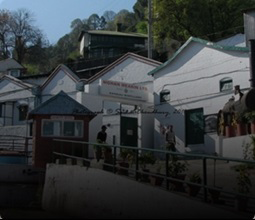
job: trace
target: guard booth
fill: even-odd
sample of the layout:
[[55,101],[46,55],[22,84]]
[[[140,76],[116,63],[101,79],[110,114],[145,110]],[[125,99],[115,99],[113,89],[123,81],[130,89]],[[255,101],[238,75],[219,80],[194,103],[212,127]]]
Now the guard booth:
[[53,139],[58,139],[78,141],[88,141],[89,133],[89,124],[90,120],[96,116],[93,112],[70,97],[62,91],[56,95],[40,105],[29,113],[29,119],[33,119],[33,139],[32,158],[32,162],[33,166],[38,167],[45,168],[47,163],[51,162],[52,158],[53,148],[57,146],[56,150],[63,153],[70,154],[75,151],[77,156],[86,156],[88,153],[88,148],[86,148],[85,154],[82,148],[83,146],[79,146],[75,145],[75,150],[72,148],[72,144],[68,143],[62,144],[61,147],[55,142],[53,142]]

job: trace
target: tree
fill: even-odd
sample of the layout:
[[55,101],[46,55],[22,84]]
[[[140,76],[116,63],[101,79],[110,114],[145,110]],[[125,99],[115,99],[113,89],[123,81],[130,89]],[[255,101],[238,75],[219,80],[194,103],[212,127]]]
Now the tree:
[[235,32],[236,28],[243,26],[243,21],[242,10],[255,6],[255,0],[245,0],[247,1],[239,0],[154,0],[155,21],[154,24],[154,35],[156,40],[160,41],[166,38],[172,38],[181,41],[185,41],[191,36],[201,37],[208,40],[215,41],[220,38],[227,36]]
[[148,32],[147,22],[146,21],[142,21],[138,23],[137,22],[136,29],[138,33],[147,34]]
[[137,0],[137,1],[133,7],[134,13],[135,11],[135,16],[138,22],[139,21],[143,21],[147,19],[147,12],[148,4],[148,0]]
[[20,9],[11,13],[10,26],[10,31],[11,47],[14,48],[14,55],[19,62],[22,63],[25,57],[25,56],[29,51],[29,47],[35,45],[40,41],[41,43],[44,42],[44,37],[41,31],[41,30],[34,26],[33,25],[34,19],[32,13],[25,9]]
[[104,29],[106,24],[105,18],[102,16],[100,17],[96,14],[92,14],[88,19],[88,24],[91,30],[93,30]]
[[0,10],[0,59],[5,59],[9,57],[10,55],[10,51],[9,49],[11,45],[11,35],[10,37],[11,32],[10,23],[11,15],[9,11],[5,10]]
[[122,31],[128,32],[132,32],[135,31],[135,26],[137,22],[135,16],[135,14],[128,11],[129,10],[124,9],[120,11],[119,11],[116,16],[115,19],[115,24],[120,23],[122,24]]
[[106,22],[113,21],[114,21],[116,14],[114,11],[105,11],[103,15],[103,17],[104,17]]

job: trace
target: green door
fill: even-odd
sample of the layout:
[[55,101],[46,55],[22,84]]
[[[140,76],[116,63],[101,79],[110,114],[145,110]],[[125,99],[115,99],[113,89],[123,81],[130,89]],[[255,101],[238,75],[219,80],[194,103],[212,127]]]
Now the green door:
[[128,146],[138,147],[137,146],[137,138],[138,140],[137,129],[138,125],[137,118],[125,117],[121,117],[121,136],[120,141],[121,145]]
[[186,110],[185,113],[185,121],[186,127],[185,131],[186,135],[186,147],[187,145],[198,144],[203,144],[204,142],[204,121],[203,108],[199,108],[199,109]]

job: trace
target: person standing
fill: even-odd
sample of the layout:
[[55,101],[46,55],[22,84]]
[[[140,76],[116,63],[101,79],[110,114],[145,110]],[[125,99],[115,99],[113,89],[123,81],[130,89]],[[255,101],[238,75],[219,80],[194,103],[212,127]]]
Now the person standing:
[[[101,128],[101,131],[98,132],[97,137],[97,143],[104,144],[106,143],[107,135],[106,130],[107,128],[104,124]],[[94,151],[95,149],[95,156],[97,160],[98,163],[100,159],[101,159],[102,155],[102,147],[100,146],[95,146]]]
[[175,145],[176,145],[175,131],[174,133],[173,128],[172,124],[171,126],[170,124],[167,128],[165,135],[166,139],[166,149],[172,151],[176,151]]

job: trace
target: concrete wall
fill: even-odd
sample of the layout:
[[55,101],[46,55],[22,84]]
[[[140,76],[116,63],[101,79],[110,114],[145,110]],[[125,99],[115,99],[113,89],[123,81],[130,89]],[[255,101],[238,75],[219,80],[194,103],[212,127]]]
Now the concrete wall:
[[0,167],[0,207],[13,208],[23,208],[32,207],[36,205],[40,204],[40,194],[42,191],[42,187],[44,180],[45,170],[37,169],[31,166],[25,165],[14,165],[7,164],[5,165],[1,164]]
[[26,165],[6,164],[0,164],[0,174],[1,172],[0,179],[0,183],[43,183],[44,179],[44,172],[45,170],[37,168],[34,167],[30,165]]
[[251,157],[251,150],[253,146],[251,142],[251,139],[249,135],[243,135],[245,136],[240,136],[228,138],[220,137],[217,136],[215,139],[216,147],[216,151],[219,152],[219,156],[236,158],[243,159],[248,156],[249,157]]
[[190,219],[194,218],[201,219],[207,219],[208,217],[213,219],[236,218],[241,218],[237,214],[222,210],[201,202],[182,196],[131,180],[127,178],[104,171],[91,168],[88,169],[84,167],[48,164],[43,194],[42,205],[44,210],[68,214],[71,216],[85,219],[96,218],[101,219],[105,218],[122,219],[135,218],[154,219],[158,219],[162,218],[173,219],[179,218]]
[[27,130],[27,128],[29,132],[29,128],[26,127],[30,125],[18,125],[16,126],[6,126],[0,127],[0,136],[8,135],[12,135],[26,137]]

